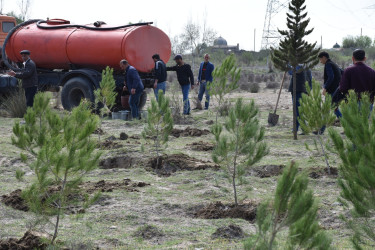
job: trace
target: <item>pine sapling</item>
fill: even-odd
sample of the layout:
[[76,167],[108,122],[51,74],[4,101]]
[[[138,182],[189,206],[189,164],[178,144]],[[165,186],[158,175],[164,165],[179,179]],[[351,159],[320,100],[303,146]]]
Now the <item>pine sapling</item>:
[[[71,114],[60,115],[49,106],[50,97],[43,93],[38,93],[35,97],[33,108],[28,109],[24,117],[25,121],[25,125],[15,124],[13,130],[12,143],[33,157],[28,157],[25,153],[21,153],[21,159],[26,162],[35,159],[30,165],[35,174],[35,179],[30,187],[23,192],[22,196],[27,202],[31,210],[37,214],[45,216],[54,216],[55,218],[53,235],[50,243],[53,244],[57,236],[61,220],[65,210],[70,206],[80,204],[85,208],[87,207],[98,198],[98,193],[92,197],[83,194],[84,200],[76,198],[79,193],[79,185],[86,174],[96,168],[99,160],[100,154],[95,151],[95,144],[89,140],[90,135],[94,132],[98,124],[98,118],[91,113],[88,104],[81,104],[72,110]],[[19,179],[24,175],[18,171],[16,174]]]
[[277,245],[277,234],[285,228],[289,228],[288,232],[287,243],[288,249],[330,249],[331,240],[320,227],[317,220],[317,213],[318,207],[313,195],[312,191],[308,189],[308,178],[303,174],[298,174],[298,168],[293,161],[283,172],[282,176],[278,180],[274,197],[272,201],[265,201],[258,206],[256,219],[257,229],[256,235],[246,240],[244,244],[244,249],[274,249]]
[[157,165],[158,167],[161,155],[163,150],[162,146],[167,147],[168,138],[173,128],[173,119],[171,110],[169,106],[169,99],[164,95],[162,90],[159,90],[158,95],[158,100],[154,99],[151,100],[151,105],[148,109],[147,121],[147,125],[144,127],[144,131],[142,133],[142,137],[146,140],[151,137],[154,143],[153,147],[157,158]]
[[241,180],[247,169],[260,160],[268,153],[268,149],[266,143],[263,141],[265,129],[259,125],[258,116],[259,112],[253,100],[249,104],[245,104],[241,98],[236,101],[235,107],[231,108],[225,124],[226,133],[224,132],[221,124],[214,124],[212,128],[212,132],[215,136],[216,144],[215,148],[212,154],[212,158],[214,162],[221,165],[227,174],[230,181],[232,183],[234,196],[235,204],[238,205],[236,180]]
[[306,19],[307,15],[306,9],[305,0],[291,0],[289,4],[289,13],[287,13],[287,24],[288,30],[277,30],[283,38],[280,42],[278,48],[272,48],[271,59],[275,66],[277,68],[283,71],[287,71],[292,70],[293,74],[293,116],[293,129],[294,139],[297,140],[297,120],[296,91],[296,75],[299,71],[296,67],[303,63],[303,69],[310,69],[319,63],[318,58],[319,48],[316,48],[316,42],[311,44],[304,40],[304,37],[312,33],[313,29],[306,29],[310,21],[310,17]]
[[371,111],[372,105],[368,94],[361,93],[360,101],[355,91],[350,91],[347,97],[347,103],[343,103],[340,107],[342,114],[341,122],[346,138],[341,136],[337,131],[332,128],[329,129],[329,134],[333,142],[335,151],[337,152],[341,160],[339,168],[340,173],[338,183],[341,189],[340,198],[340,202],[349,209],[351,209],[352,219],[342,218],[354,232],[352,240],[353,246],[357,249],[375,249],[375,163],[375,115]]
[[238,82],[240,78],[241,69],[236,65],[236,61],[233,53],[230,56],[226,57],[221,66],[215,68],[212,74],[213,76],[213,81],[208,86],[208,88],[210,95],[216,98],[218,103],[218,108],[216,112],[216,124],[217,122],[219,113],[225,100],[225,96],[234,90],[238,88]]
[[[101,130],[103,117],[105,113],[110,111],[114,105],[116,101],[116,98],[117,94],[115,90],[116,88],[116,84],[113,75],[113,69],[108,66],[102,72],[102,79],[100,83],[100,88],[94,90],[95,100],[95,105],[97,109],[99,109],[101,121],[100,119],[100,128]],[[99,141],[100,139],[100,133],[98,133],[99,137]]]
[[330,175],[330,167],[327,153],[324,148],[324,142],[321,133],[323,126],[329,126],[333,124],[335,120],[335,116],[332,110],[332,100],[330,95],[326,95],[324,99],[323,95],[322,97],[320,84],[313,79],[312,84],[312,90],[306,81],[306,87],[308,94],[303,94],[300,102],[299,113],[300,115],[298,119],[302,130],[306,133],[310,133],[312,131],[317,131],[317,137],[322,150],[327,167]]

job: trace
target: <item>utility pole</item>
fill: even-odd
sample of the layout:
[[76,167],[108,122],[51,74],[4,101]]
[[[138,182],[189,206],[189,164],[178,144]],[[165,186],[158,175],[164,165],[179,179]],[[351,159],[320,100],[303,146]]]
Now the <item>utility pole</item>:
[[322,49],[322,35],[321,38],[321,44],[320,48]]
[[256,34],[256,29],[254,29],[254,51],[255,53],[255,48]]

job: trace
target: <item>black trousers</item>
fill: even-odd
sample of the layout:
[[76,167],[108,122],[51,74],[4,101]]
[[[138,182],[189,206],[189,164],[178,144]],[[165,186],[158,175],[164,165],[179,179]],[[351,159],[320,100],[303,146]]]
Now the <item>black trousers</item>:
[[24,89],[25,91],[26,103],[27,107],[31,107],[33,106],[34,98],[35,95],[37,91],[37,86],[32,86],[34,87],[29,87]]

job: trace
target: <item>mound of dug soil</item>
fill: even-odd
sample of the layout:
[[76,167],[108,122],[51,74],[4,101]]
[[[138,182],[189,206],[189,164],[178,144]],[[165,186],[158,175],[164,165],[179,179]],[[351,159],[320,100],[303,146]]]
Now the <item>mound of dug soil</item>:
[[[13,208],[17,210],[26,211],[30,210],[29,209],[29,208],[24,200],[21,196],[22,191],[21,189],[17,189],[9,194],[10,195],[2,195],[2,199],[1,200],[4,204]],[[1,247],[0,249],[2,249]]]
[[283,165],[265,165],[263,166],[257,166],[252,168],[250,172],[251,175],[254,176],[258,177],[263,178],[271,177],[281,175],[283,170],[286,167]]
[[309,177],[315,179],[321,178],[324,176],[332,178],[337,178],[338,174],[338,169],[334,167],[331,167],[330,169],[330,174],[329,171],[328,167],[322,168],[316,167],[318,168],[313,168],[310,170]]
[[47,244],[43,243],[41,239],[41,237],[45,237],[47,236],[40,233],[29,231],[27,231],[21,239],[10,238],[5,240],[0,240],[0,248],[1,250],[10,249],[24,250],[29,249],[45,249],[47,248]]
[[200,141],[198,142],[194,142],[190,144],[185,145],[189,147],[193,150],[196,151],[210,151],[214,149],[214,144],[208,142]]
[[133,157],[126,155],[120,155],[122,156],[117,156],[105,159],[99,162],[99,168],[104,169],[113,169],[117,168],[122,169],[128,169],[141,163],[141,159]]
[[256,205],[251,203],[240,204],[236,206],[233,204],[228,204],[226,205],[219,201],[215,203],[211,203],[195,212],[194,217],[196,218],[209,219],[232,218],[240,218],[252,222],[256,219]]
[[187,127],[186,129],[182,130],[183,129],[178,129],[174,128],[171,132],[171,136],[172,135],[177,138],[181,136],[182,137],[189,137],[187,136],[194,137],[198,137],[204,135],[206,135],[210,133],[210,131],[205,129],[203,130],[200,129]]
[[173,173],[182,170],[194,171],[195,170],[203,170],[211,168],[214,169],[219,169],[219,166],[211,162],[207,162],[196,159],[191,157],[184,154],[174,154],[160,157],[158,164],[157,161],[157,157],[151,158],[147,166],[154,170],[159,176],[169,176]]
[[214,239],[220,238],[231,239],[240,239],[244,237],[244,234],[242,228],[236,225],[230,224],[232,225],[226,226],[224,226],[219,228],[213,233],[211,237]]
[[158,229],[157,227],[149,225],[145,225],[147,226],[142,227],[136,231],[133,235],[136,237],[140,237],[144,239],[148,239],[157,238],[164,236],[163,232]]
[[[146,186],[151,184],[143,182],[133,182],[129,179],[124,179],[123,181],[117,182],[113,182],[102,180],[95,182],[85,182],[80,185],[80,190],[84,193],[91,194],[99,191],[104,192],[112,192],[120,189],[125,190],[128,192],[140,192],[137,188]],[[7,195],[3,195],[1,201],[6,205],[18,210],[25,211],[29,211],[29,207],[27,205],[25,201],[21,196],[22,190],[18,189]],[[73,208],[68,208],[67,211],[69,213],[83,212],[85,211],[79,208],[75,207]],[[56,186],[57,187],[51,187],[49,193],[59,192],[60,188]],[[84,198],[79,195],[74,195],[69,198],[73,199],[80,200]]]
[[98,148],[108,150],[113,149],[117,149],[122,147],[122,145],[112,140],[108,139],[107,139],[103,141],[98,143]]

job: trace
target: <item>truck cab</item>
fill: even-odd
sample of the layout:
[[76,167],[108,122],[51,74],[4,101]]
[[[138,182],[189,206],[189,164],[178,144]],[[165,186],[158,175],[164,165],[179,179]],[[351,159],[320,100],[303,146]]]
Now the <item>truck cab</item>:
[[0,46],[2,47],[6,37],[9,31],[16,26],[16,19],[13,17],[12,16],[0,15]]

